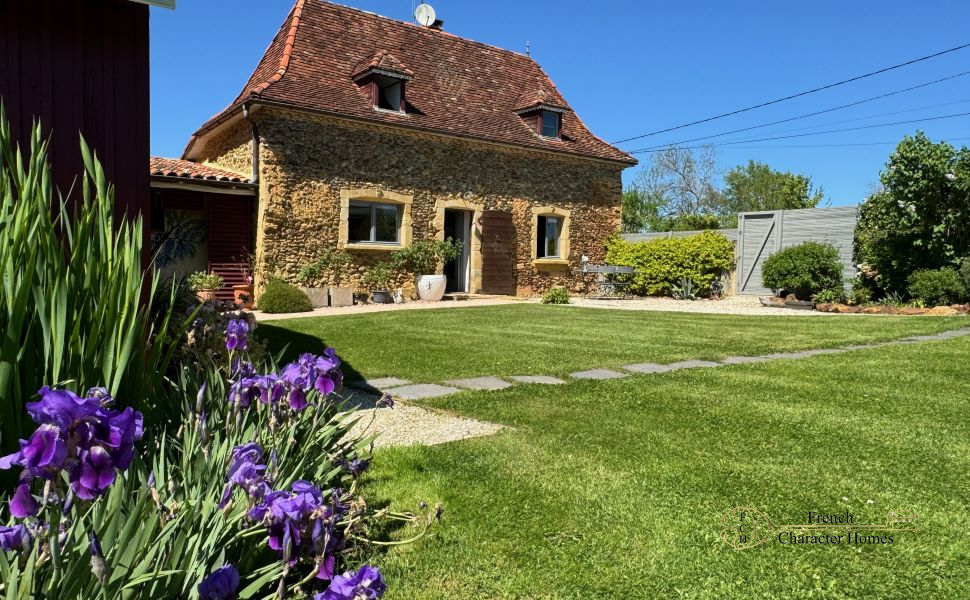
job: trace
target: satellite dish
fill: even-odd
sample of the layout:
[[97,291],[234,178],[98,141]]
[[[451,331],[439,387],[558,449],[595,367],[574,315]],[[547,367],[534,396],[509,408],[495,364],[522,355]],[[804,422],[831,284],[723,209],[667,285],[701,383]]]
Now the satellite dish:
[[431,26],[436,20],[436,12],[430,4],[423,3],[416,7],[414,17],[418,23],[426,27]]

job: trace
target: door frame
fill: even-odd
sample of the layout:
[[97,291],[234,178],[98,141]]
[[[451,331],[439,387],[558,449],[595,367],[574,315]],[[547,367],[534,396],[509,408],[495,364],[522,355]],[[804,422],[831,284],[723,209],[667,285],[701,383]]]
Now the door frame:
[[[467,245],[468,259],[468,266],[466,286],[467,293],[481,293],[482,285],[482,242],[481,219],[484,209],[483,205],[462,200],[437,200],[434,225],[435,231],[435,239],[441,240],[445,239],[444,227],[445,223],[445,210],[461,210],[470,213],[469,241]],[[467,251],[463,247],[463,252]]]
[[453,289],[453,293],[468,293],[470,289],[472,224],[474,212],[466,209],[445,208],[445,221],[446,225],[449,212],[455,215],[458,220],[459,241],[462,245],[460,253],[456,260],[458,264],[457,270],[458,274],[457,289]]

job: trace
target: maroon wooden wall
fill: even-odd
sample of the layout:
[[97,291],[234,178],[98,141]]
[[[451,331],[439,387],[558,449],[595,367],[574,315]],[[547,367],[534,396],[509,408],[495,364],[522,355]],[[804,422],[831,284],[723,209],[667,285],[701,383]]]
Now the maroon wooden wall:
[[39,118],[50,141],[50,157],[56,184],[65,194],[82,171],[78,135],[80,131],[100,158],[109,181],[115,185],[118,208],[132,215],[142,213],[148,220],[149,204],[149,7],[126,0],[0,0],[0,93],[13,129],[23,144],[29,137],[32,121]]

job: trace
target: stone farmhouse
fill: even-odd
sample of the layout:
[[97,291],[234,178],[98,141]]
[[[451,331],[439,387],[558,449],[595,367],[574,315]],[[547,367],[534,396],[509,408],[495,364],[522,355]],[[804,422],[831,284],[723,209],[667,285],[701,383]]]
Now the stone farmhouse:
[[623,172],[637,161],[591,133],[538,64],[529,56],[458,37],[435,26],[422,27],[320,0],[298,0],[238,96],[191,137],[181,159],[152,159],[154,234],[182,237],[165,258],[169,269],[184,272],[206,267],[226,275],[227,286],[237,282],[244,254],[254,251],[262,271],[294,281],[298,271],[327,248],[344,248],[352,257],[343,282],[357,287],[366,268],[415,240],[451,237],[464,243],[461,257],[445,266],[451,292],[536,296],[554,285],[582,292],[595,281],[578,274],[582,258],[602,262],[605,241],[619,229]]

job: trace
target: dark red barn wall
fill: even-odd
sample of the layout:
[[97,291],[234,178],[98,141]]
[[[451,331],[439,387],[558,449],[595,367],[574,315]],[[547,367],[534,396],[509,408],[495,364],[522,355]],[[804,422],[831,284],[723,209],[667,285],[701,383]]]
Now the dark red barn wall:
[[[109,181],[115,185],[118,210],[148,218],[150,197],[149,182],[150,107],[149,94],[149,6],[127,0],[0,0],[0,93],[13,129],[24,148],[34,119],[39,118],[50,141],[50,157],[56,184],[65,194],[83,170],[77,137],[80,131],[99,156]],[[146,242],[149,228],[145,226]]]

